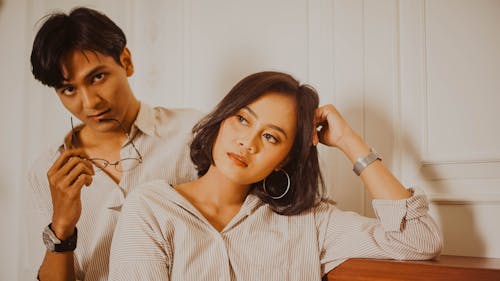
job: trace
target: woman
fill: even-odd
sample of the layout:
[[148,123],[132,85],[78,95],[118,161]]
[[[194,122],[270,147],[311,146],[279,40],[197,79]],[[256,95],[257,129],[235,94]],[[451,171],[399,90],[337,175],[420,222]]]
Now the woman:
[[[438,255],[442,245],[439,231],[428,213],[428,203],[419,190],[405,189],[392,175],[366,143],[349,126],[331,104],[318,108],[318,97],[314,89],[306,85],[301,85],[289,75],[277,72],[259,72],[241,80],[219,104],[214,111],[196,125],[191,150],[191,157],[198,170],[199,179],[173,187],[164,181],[150,182],[129,195],[113,238],[110,265],[110,280],[317,280],[347,258],[354,257],[408,259],[429,259]],[[378,219],[366,218],[354,213],[341,211],[323,197],[316,145],[320,140],[325,145],[338,147],[355,165],[355,169],[374,198],[373,203]]]

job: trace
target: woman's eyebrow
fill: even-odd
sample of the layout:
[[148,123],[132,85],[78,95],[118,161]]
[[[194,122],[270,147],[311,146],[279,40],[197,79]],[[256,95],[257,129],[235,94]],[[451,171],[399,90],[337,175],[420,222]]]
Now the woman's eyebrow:
[[[276,125],[272,124],[265,124],[268,126],[278,131],[283,134],[286,139],[288,138],[288,136],[284,130],[280,127]],[[242,108],[244,109],[242,110],[246,111],[253,116],[254,116],[254,118],[258,119],[258,115],[250,108],[247,106],[246,106]]]

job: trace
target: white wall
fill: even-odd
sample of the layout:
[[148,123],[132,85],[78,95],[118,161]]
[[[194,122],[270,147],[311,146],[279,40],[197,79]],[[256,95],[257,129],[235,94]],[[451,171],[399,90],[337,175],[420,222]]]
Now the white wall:
[[[0,280],[27,280],[24,269],[22,214],[24,173],[35,156],[69,129],[69,115],[62,109],[54,93],[33,80],[29,71],[29,54],[38,19],[53,9],[67,11],[75,5],[85,5],[102,10],[123,28],[128,37],[137,72],[131,80],[137,97],[150,104],[180,107],[196,107],[207,111],[242,77],[252,72],[267,69],[286,71],[318,88],[323,103],[334,103],[349,121],[384,157],[384,162],[407,185],[420,185],[432,199],[432,212],[444,229],[446,254],[500,257],[500,226],[497,221],[500,213],[500,133],[497,128],[500,82],[500,1],[435,0],[429,1],[365,0],[260,0],[250,1],[210,0],[120,1],[4,0],[0,8],[1,108],[0,129],[4,132],[1,145],[0,220],[1,226]],[[342,208],[372,215],[369,195],[352,172],[349,162],[336,150],[321,148],[324,172],[332,195]]]
[[26,6],[24,2],[15,3],[11,1],[0,1],[0,115],[0,129],[1,133],[0,154],[0,223],[1,227],[0,250],[0,280],[21,280],[18,275],[21,265],[20,261],[22,245],[22,241],[19,237],[20,233],[20,223],[22,218],[18,212],[18,207],[21,201],[20,194],[23,179],[22,174],[25,158],[23,148],[20,144],[25,132],[24,123],[25,104],[26,100],[23,93],[27,90],[25,84],[28,78],[26,67],[27,56],[25,47],[27,43],[26,25],[27,23]]
[[500,118],[500,113],[497,108],[500,104],[500,21],[500,1],[441,0],[437,1],[406,1],[400,3],[401,27],[401,89],[404,94],[401,100],[402,120],[401,124],[403,151],[403,179],[416,183],[424,187],[433,200],[433,211],[443,228],[445,239],[445,252],[451,254],[477,256],[500,257],[500,226],[498,218],[500,213],[500,131],[497,123]]

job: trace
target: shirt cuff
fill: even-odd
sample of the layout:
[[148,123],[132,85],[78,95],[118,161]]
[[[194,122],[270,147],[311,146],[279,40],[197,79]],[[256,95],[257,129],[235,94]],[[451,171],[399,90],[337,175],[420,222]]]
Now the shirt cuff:
[[417,188],[410,188],[412,195],[410,198],[397,200],[375,199],[372,203],[377,219],[379,220],[385,231],[401,231],[404,229],[405,221],[415,219],[425,215],[428,213],[428,202],[427,198],[421,189]]

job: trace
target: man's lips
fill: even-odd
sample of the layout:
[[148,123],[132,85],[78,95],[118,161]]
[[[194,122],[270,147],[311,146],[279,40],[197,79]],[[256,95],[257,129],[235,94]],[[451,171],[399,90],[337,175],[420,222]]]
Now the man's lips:
[[99,120],[104,118],[104,115],[110,111],[110,109],[109,109],[99,112],[91,114],[87,114],[87,117],[90,118]]
[[230,159],[237,165],[243,167],[247,167],[248,165],[248,160],[243,156],[230,152],[227,153],[227,154]]

